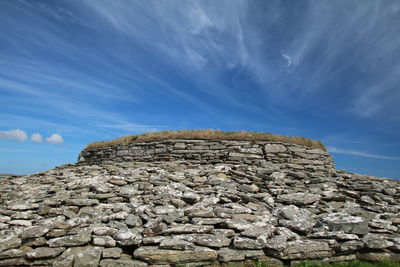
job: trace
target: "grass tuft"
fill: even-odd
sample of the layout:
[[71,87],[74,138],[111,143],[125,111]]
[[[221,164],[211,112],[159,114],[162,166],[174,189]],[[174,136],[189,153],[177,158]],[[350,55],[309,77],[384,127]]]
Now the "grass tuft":
[[[378,262],[369,262],[354,260],[356,261],[351,261],[334,263],[328,264],[320,263],[313,261],[303,261],[299,264],[294,266],[299,267],[400,267],[400,263],[398,262],[391,261],[387,260],[383,260]],[[257,267],[259,266],[254,266]]]
[[181,139],[192,140],[196,139],[203,140],[234,140],[257,141],[268,141],[289,143],[301,145],[313,148],[323,149],[323,151],[327,151],[324,145],[319,141],[303,137],[291,136],[285,136],[271,133],[251,132],[244,131],[226,132],[218,130],[177,130],[175,131],[165,131],[146,133],[138,135],[130,135],[108,141],[100,141],[89,144],[85,149],[91,149],[109,146],[125,145],[133,143],[137,143],[158,141],[170,139]]

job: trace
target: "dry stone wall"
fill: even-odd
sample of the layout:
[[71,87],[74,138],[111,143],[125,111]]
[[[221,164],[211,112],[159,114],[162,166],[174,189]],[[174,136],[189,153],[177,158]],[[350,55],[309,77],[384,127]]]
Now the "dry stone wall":
[[306,171],[310,173],[316,172],[328,175],[334,171],[334,165],[331,157],[329,153],[322,150],[298,145],[277,142],[259,141],[225,141],[216,140],[212,141],[208,140],[167,140],[163,141],[146,143],[135,143],[128,145],[109,146],[100,148],[86,149],[82,151],[79,157],[79,162],[96,163],[107,161],[122,162],[138,161],[143,162],[166,161],[175,161],[179,160],[196,164],[215,164],[219,163],[238,164],[247,164],[261,166],[272,163],[284,165],[286,169],[294,171]]
[[[234,262],[263,261],[272,266],[293,265],[302,260],[315,260],[325,262],[334,262],[358,259],[373,261],[384,259],[400,261],[400,183],[396,180],[386,179],[334,170],[330,156],[325,152],[289,144],[252,142],[225,142],[168,140],[168,141],[83,151],[79,163],[66,165],[45,172],[19,177],[0,178],[0,266],[99,266],[103,267],[122,266],[219,266]],[[192,152],[181,153],[185,149]]]

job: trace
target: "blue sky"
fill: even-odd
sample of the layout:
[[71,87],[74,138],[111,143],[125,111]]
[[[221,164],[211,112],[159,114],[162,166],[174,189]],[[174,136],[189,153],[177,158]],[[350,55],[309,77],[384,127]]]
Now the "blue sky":
[[58,165],[76,161],[79,151],[91,142],[151,131],[183,129],[210,129],[258,131],[313,138],[323,141],[333,155],[337,168],[372,175],[400,178],[400,1],[376,0],[350,1],[346,0],[290,1],[237,0],[183,1],[163,0],[130,1],[112,0],[54,1],[2,0],[0,4],[0,173],[30,173],[45,170]]

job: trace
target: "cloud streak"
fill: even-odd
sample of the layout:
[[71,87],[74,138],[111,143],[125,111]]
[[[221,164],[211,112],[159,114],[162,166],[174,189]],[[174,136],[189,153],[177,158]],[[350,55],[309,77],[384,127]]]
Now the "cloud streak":
[[362,157],[378,159],[391,160],[400,160],[400,157],[396,157],[388,156],[377,154],[362,151],[352,150],[342,149],[331,146],[329,146],[328,149],[329,152],[333,153],[342,154],[353,155]]

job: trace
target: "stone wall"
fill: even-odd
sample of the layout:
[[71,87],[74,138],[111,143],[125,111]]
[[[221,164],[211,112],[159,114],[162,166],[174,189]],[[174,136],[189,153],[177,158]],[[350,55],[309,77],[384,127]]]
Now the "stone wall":
[[71,266],[75,267],[158,266],[168,267],[223,266],[233,262],[264,261],[272,267],[280,265],[293,265],[302,260],[314,260],[328,263],[358,259],[372,261],[387,259],[400,261],[400,181],[333,170],[331,158],[326,152],[289,144],[258,142],[168,140],[160,142],[89,150],[82,151],[79,163],[66,165],[45,172],[19,177],[1,178],[0,195],[0,266]]
[[79,162],[92,163],[98,163],[106,161],[121,162],[128,162],[181,161],[189,162],[193,164],[215,164],[219,163],[238,164],[246,164],[260,166],[271,163],[284,165],[287,170],[296,171],[305,171],[309,173],[324,174],[330,174],[335,168],[331,157],[328,152],[313,148],[297,145],[277,142],[259,141],[223,141],[217,140],[213,141],[207,140],[165,140],[165,141],[142,143],[134,143],[129,145],[109,146],[100,148],[88,149],[83,150],[79,157]]

